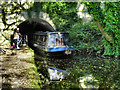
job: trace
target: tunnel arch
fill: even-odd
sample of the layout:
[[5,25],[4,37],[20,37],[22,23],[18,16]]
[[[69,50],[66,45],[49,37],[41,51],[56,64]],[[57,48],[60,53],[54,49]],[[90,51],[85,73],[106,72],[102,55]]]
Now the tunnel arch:
[[47,31],[54,32],[55,30],[46,20],[40,19],[28,19],[24,21],[18,25],[19,30],[20,28],[20,33],[23,34],[30,35],[28,34],[33,33],[37,31],[41,31],[46,32]]

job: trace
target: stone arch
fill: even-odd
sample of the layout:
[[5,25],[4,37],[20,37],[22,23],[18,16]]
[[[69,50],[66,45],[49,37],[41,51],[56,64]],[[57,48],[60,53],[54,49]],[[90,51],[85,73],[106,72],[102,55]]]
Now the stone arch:
[[36,31],[41,31],[45,32],[48,31],[52,32],[56,30],[45,20],[41,19],[37,19],[33,18],[35,19],[28,19],[24,21],[18,25],[18,28],[20,28],[20,33],[23,34],[27,34],[34,33]]

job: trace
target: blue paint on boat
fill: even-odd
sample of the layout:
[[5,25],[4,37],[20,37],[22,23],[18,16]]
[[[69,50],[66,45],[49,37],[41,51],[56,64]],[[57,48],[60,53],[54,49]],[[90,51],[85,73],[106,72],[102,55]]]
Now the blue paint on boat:
[[55,52],[68,50],[72,51],[75,50],[71,47],[55,47],[53,48],[49,48],[48,51],[51,52]]

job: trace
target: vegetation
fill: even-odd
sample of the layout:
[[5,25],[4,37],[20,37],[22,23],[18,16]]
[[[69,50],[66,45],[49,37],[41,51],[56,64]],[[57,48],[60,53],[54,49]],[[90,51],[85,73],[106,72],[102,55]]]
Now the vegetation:
[[50,17],[55,25],[57,29],[57,30],[61,31],[65,31],[70,29],[74,22],[76,22],[80,19],[77,17],[77,8],[76,10],[77,3],[72,3],[71,5],[71,2],[44,2],[46,3],[42,2],[41,4],[42,6],[42,10],[47,13],[48,13]]
[[[68,80],[65,80],[57,82],[52,82],[48,84],[43,86],[42,88],[47,89],[73,89],[71,88],[75,89],[76,87],[76,89],[81,88],[79,89],[84,88],[89,88],[104,89],[102,88],[107,89],[112,89],[116,88],[120,89],[120,85],[119,80],[120,77],[119,68],[120,70],[119,65],[119,61],[118,59],[114,59],[113,61],[113,59],[103,58],[93,58],[95,59],[88,57],[89,58],[84,58],[76,57],[74,58],[78,60],[71,63],[73,63],[73,66],[70,68],[66,70],[69,71],[70,74],[68,78],[66,79]],[[87,80],[87,75],[89,79],[89,76],[92,76],[91,80]],[[91,85],[92,85],[92,87],[88,86]],[[84,86],[84,87],[82,86],[83,84]],[[83,80],[85,81],[82,81]]]
[[[8,14],[6,6],[10,4],[6,3],[3,3],[2,6],[2,14],[1,12],[2,18],[2,23],[3,23],[5,27],[3,31],[10,29],[14,24],[17,25],[19,20],[17,17],[21,12],[25,10],[28,14],[28,18],[32,18],[31,14],[31,10],[36,12],[35,18],[39,16],[39,12],[42,11],[48,13],[50,17],[55,25],[58,31],[64,31],[69,32],[70,40],[71,45],[75,48],[76,55],[74,59],[77,60],[73,65],[72,68],[67,69],[70,73],[70,75],[67,80],[59,82],[49,82],[47,78],[40,74],[40,78],[44,80],[40,80],[39,84],[41,88],[51,89],[56,88],[56,89],[63,88],[69,89],[74,88],[83,88],[79,81],[81,76],[82,77],[86,75],[91,74],[92,74],[95,80],[98,80],[95,82],[88,82],[93,84],[96,83],[98,84],[98,88],[119,88],[120,90],[120,75],[119,71],[120,69],[119,65],[120,61],[119,62],[120,50],[120,25],[119,19],[120,17],[119,12],[120,6],[119,8],[120,2],[103,2],[105,3],[99,2],[83,2],[81,3],[85,4],[90,15],[92,15],[93,19],[91,22],[87,23],[82,22],[82,21],[77,15],[77,11],[76,6],[77,8],[77,2],[37,2],[34,3],[23,3],[22,5],[17,3],[11,3],[10,6],[12,6]],[[7,16],[9,13],[11,14],[15,13],[16,17],[16,21],[10,24],[7,23]],[[107,54],[109,56],[119,57],[117,58],[111,58],[113,57],[106,58]],[[25,4],[26,4],[30,7],[26,8],[24,7]],[[88,56],[88,58],[81,58],[80,56],[84,57]],[[93,59],[94,58],[89,56],[93,56],[93,55],[97,57]],[[40,70],[42,68],[38,67],[39,71]],[[21,7],[17,6],[21,5]]]
[[92,2],[88,3],[89,2],[85,3],[87,5],[88,11],[91,15],[92,14],[93,17],[95,22],[102,34],[105,38],[104,41],[105,39],[104,44],[105,50],[104,55],[115,55],[113,56],[118,57],[120,55],[119,50],[120,52],[120,40],[119,42],[120,38],[119,34],[120,30],[119,32],[120,29],[119,24],[120,24],[119,20],[120,16],[119,15],[119,11],[120,7],[119,6],[120,2],[106,2],[104,3],[104,7],[101,8],[100,5],[101,5],[100,1],[99,3]]
[[[15,26],[19,25],[20,21],[21,23],[20,15],[22,11],[26,11],[33,5],[31,3],[27,2],[18,3],[16,2],[0,2],[1,6],[1,13],[0,13],[2,17],[2,22],[4,26],[3,31],[13,29],[14,26],[17,25]],[[28,7],[25,6],[28,5]]]
[[[100,33],[98,33],[98,30],[99,29],[99,32],[100,30],[102,36],[104,36],[104,37],[101,41],[104,46],[105,50],[104,55],[115,55],[113,56],[118,57],[119,55],[120,47],[119,43],[120,45],[119,38],[120,40],[119,33],[120,35],[119,31],[120,27],[119,26],[120,22],[119,21],[119,4],[120,2],[107,2],[103,3],[99,2],[98,3],[94,2],[86,2],[84,3],[87,7],[88,11],[93,17],[93,22],[99,27],[94,29],[93,31],[91,27],[92,27],[92,24],[89,24],[90,28],[88,28],[87,29],[88,32],[93,32],[95,33],[91,35],[97,36],[95,35],[99,34],[100,35]],[[88,33],[80,27],[83,27],[86,28],[83,24],[82,24],[80,19],[77,18],[76,9],[76,7],[77,3],[71,3],[73,4],[66,2],[68,3],[61,2],[57,2],[53,3],[49,2],[50,3],[42,3],[43,8],[41,9],[44,11],[49,14],[56,26],[58,30],[65,31],[67,31],[71,33],[70,36],[71,37],[74,32],[72,31],[74,30],[78,32],[81,32],[81,34],[82,37],[82,32],[83,33]],[[76,48],[77,47],[78,51],[80,47],[78,47],[80,44],[84,44],[82,45],[83,47],[85,46],[84,43],[81,43],[81,38],[83,39],[87,38],[88,35],[85,34],[84,38],[77,35],[76,36],[76,37],[73,44]],[[87,43],[89,40],[90,39],[87,39]],[[76,29],[76,27],[79,27],[79,28]],[[90,36],[90,38],[94,38],[92,37]],[[96,32],[95,29],[96,29],[97,29]],[[105,6],[100,6],[103,5]],[[80,33],[78,34],[80,35]],[[77,41],[76,43],[76,39]]]
[[74,45],[74,49],[75,49],[77,53],[75,54],[80,53],[82,53],[80,54],[84,56],[89,55],[93,55],[95,56],[102,53],[103,51],[103,43],[101,42],[102,38],[102,35],[96,27],[94,23],[90,23],[81,25],[78,23],[76,23],[76,24],[72,26],[72,28],[67,32],[69,32],[70,40],[73,47]]
[[[119,51],[120,47],[119,42],[119,31],[119,19],[118,21],[119,15],[119,2],[107,2],[103,3],[99,2],[98,3],[94,2],[88,2],[84,3],[87,7],[88,11],[93,17],[93,21],[90,21],[92,22],[86,24],[82,23],[80,19],[79,18],[79,22],[77,18],[75,23],[73,16],[72,16],[73,14],[75,18],[76,7],[75,9],[76,5],[74,2],[70,9],[68,6],[70,6],[70,3],[60,3],[58,4],[58,2],[56,3],[45,3],[43,7],[43,10],[48,13],[50,14],[51,18],[59,29],[62,31],[63,30],[69,32],[70,36],[71,43],[74,47],[76,51],[81,52],[79,51],[83,52],[83,55],[93,55],[95,54],[96,56],[101,55],[107,55],[111,56],[112,55],[116,57],[120,56],[119,55]],[[96,61],[93,61],[88,58],[80,60],[80,62],[76,62],[79,64],[72,67],[75,67],[71,69],[75,72],[71,72],[74,74],[72,75],[74,80],[72,82],[72,77],[71,80],[73,85],[75,79],[75,82],[75,83],[79,83],[76,80],[78,80],[80,76],[83,76],[81,74],[86,72],[87,74],[91,73],[95,74],[94,75],[97,79],[99,83],[99,88],[119,88],[118,82],[119,82],[115,77],[119,77],[119,73],[115,74],[109,72],[112,72],[111,70],[115,70],[113,71],[116,72],[120,69],[119,68],[117,65],[119,62],[119,60],[115,59],[116,60],[110,59],[92,59]],[[71,10],[72,14],[70,16],[64,12],[70,11],[68,10]],[[71,88],[71,87],[62,85],[59,83],[61,88],[63,86],[65,87],[63,88]],[[67,15],[70,19],[65,18],[66,21],[62,21],[65,19],[61,17],[67,17]],[[79,72],[77,71],[81,70],[84,72]],[[102,3],[105,6],[101,7]],[[65,24],[69,22],[70,26],[67,24]],[[53,88],[55,84],[56,85],[58,83],[54,84],[53,83]],[[68,82],[66,81],[67,84],[69,84],[69,80]],[[75,87],[79,87],[80,89],[79,85],[75,84],[78,85]],[[107,77],[108,73],[109,73],[109,77]],[[73,21],[70,20],[72,17]],[[63,26],[66,25],[69,27],[67,27]],[[59,24],[61,28],[58,27]],[[61,14],[61,13],[65,13],[66,14]],[[74,76],[74,75],[78,75],[79,76]],[[82,53],[78,53],[78,55],[80,54]],[[101,68],[102,70],[98,69]],[[84,63],[81,62],[83,61]],[[85,68],[84,66],[85,63]],[[115,66],[117,67],[112,67]],[[61,9],[62,7],[62,11]],[[59,10],[60,8],[60,12]],[[52,17],[51,15],[52,13]],[[96,27],[95,25],[96,23]],[[114,62],[114,66],[113,64]],[[80,66],[81,64],[81,68]]]
[[[87,74],[91,74],[91,72],[97,81],[98,79],[97,83],[98,81],[99,88],[120,88],[119,86],[120,86],[118,82],[119,82],[118,78],[120,77],[120,73],[118,72],[119,68],[118,64],[119,62],[119,60],[117,59],[108,59],[94,58],[95,59],[91,58],[79,58],[79,62],[75,62],[71,71],[72,71],[72,75],[73,77],[71,78],[75,79],[76,77],[76,80],[79,80],[79,78],[77,78]],[[80,72],[77,71],[80,70]]]
[[[98,29],[93,22],[91,22],[87,24],[85,24],[79,17],[78,19],[77,12],[77,3],[65,2],[55,2],[53,3],[49,2],[43,3],[42,1],[41,6],[42,4],[42,8],[41,10],[49,14],[50,16],[50,17],[55,25],[57,29],[57,30],[62,31],[64,31],[69,32],[70,36],[71,45],[74,46],[75,50],[78,52],[80,52],[88,54],[92,54],[93,52],[96,53],[96,52],[101,53],[103,49],[103,45],[102,42],[100,41],[101,39],[102,34],[100,33]],[[101,43],[97,43],[99,40]],[[99,44],[99,48],[97,48],[98,46]],[[89,52],[87,53],[85,52]]]

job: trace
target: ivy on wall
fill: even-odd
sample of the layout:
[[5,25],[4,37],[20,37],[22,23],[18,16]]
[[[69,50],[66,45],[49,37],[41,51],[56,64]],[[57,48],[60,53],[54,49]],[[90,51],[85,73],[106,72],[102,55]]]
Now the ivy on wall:
[[106,2],[102,3],[105,5],[101,8],[101,6],[100,8],[101,2],[87,2],[85,3],[88,9],[88,11],[93,17],[95,22],[102,34],[105,38],[104,41],[105,39],[104,44],[105,50],[104,55],[112,55],[116,56],[116,57],[120,55],[119,53],[120,51],[120,26],[119,26],[120,24],[119,19],[120,17],[119,13],[120,15],[119,9],[120,11],[120,2]]

